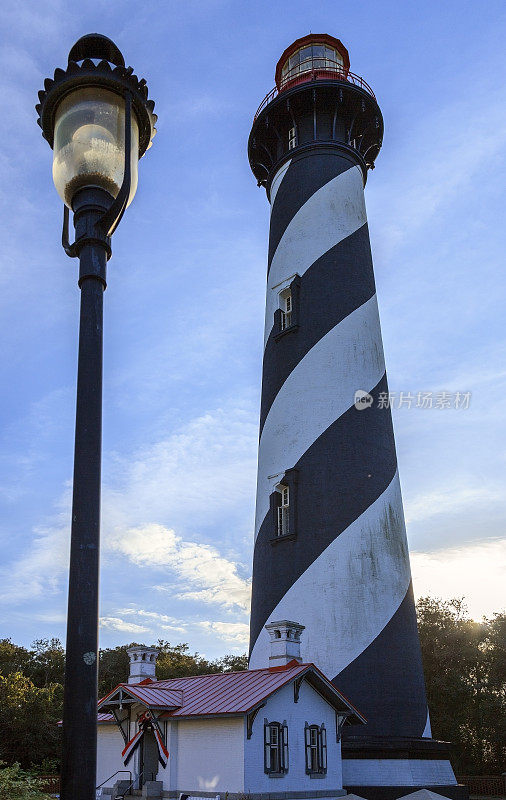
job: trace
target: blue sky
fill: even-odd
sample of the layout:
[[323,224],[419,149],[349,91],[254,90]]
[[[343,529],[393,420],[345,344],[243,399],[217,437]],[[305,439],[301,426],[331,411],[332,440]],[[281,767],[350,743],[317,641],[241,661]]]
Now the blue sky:
[[105,302],[105,344],[101,644],[108,647],[127,641],[182,640],[209,656],[245,651],[253,525],[269,204],[250,172],[245,149],[254,111],[273,83],[275,63],[287,45],[312,30],[339,36],[350,51],[352,69],[373,85],[385,118],[385,144],[365,189],[391,392],[471,391],[470,409],[393,409],[416,595],[464,596],[475,619],[504,606],[504,581],[506,336],[504,331],[506,226],[504,222],[506,158],[506,88],[504,78],[505,3],[369,1],[335,2],[199,0],[161,2],[29,0],[2,9],[0,79],[5,111],[2,117],[0,279],[1,370],[0,429],[0,635],[28,644],[36,637],[64,635],[75,394],[78,312],[77,263],[66,258],[59,243],[62,209],[51,179],[51,152],[40,135],[33,106],[44,78],[65,64],[69,47],[83,34],[97,30],[113,38],[137,73],[146,77],[159,115],[158,136],[139,169],[139,191],[114,237]]

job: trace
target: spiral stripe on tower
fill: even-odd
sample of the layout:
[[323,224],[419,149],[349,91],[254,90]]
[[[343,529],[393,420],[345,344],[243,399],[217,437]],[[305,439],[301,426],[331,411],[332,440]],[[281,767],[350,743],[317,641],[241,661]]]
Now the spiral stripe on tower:
[[[267,664],[269,644],[264,624],[275,619],[295,619],[307,627],[301,648],[303,658],[313,662],[348,694],[368,718],[368,734],[423,736],[427,722],[427,710],[410,577],[409,561],[390,410],[380,400],[388,393],[364,199],[362,170],[344,154],[315,152],[294,157],[272,179],[270,233],[255,535],[250,668]],[[287,474],[293,476],[290,502],[296,506],[292,531],[280,536],[273,508]],[[297,285],[296,324],[281,332],[275,321],[284,291]],[[367,391],[374,400],[368,408],[355,408],[355,391]]]
[[250,668],[266,667],[271,649],[265,624],[289,620],[305,626],[300,648],[303,661],[315,663],[364,714],[368,723],[359,729],[351,724],[342,729],[343,787],[368,800],[394,800],[420,788],[432,789],[454,800],[466,800],[466,788],[458,786],[449,760],[448,744],[431,738],[414,601],[364,197],[364,183],[382,147],[383,118],[373,91],[363,79],[349,71],[349,54],[341,41],[327,34],[310,34],[290,44],[276,64],[276,88],[266,96],[255,116],[248,142],[248,160],[259,186],[264,186],[271,204],[258,467],[250,642]]

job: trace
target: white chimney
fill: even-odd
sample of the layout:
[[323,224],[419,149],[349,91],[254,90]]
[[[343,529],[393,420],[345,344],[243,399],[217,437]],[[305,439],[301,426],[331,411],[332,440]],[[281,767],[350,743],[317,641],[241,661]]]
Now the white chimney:
[[128,679],[129,684],[139,683],[148,678],[152,680],[156,680],[156,660],[159,650],[155,648],[142,646],[134,646],[127,649],[130,662],[130,671]]
[[269,623],[265,626],[270,638],[270,648],[269,667],[283,666],[294,660],[300,663],[302,662],[301,654],[300,639],[301,634],[305,627],[295,622],[285,620]]

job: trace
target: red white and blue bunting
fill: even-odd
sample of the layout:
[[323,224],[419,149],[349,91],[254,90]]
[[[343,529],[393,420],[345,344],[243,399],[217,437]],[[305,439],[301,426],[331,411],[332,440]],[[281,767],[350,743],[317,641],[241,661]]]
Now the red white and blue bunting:
[[147,729],[152,729],[158,748],[158,759],[162,767],[166,767],[169,755],[168,751],[165,746],[160,732],[158,726],[149,712],[145,712],[139,719],[139,729],[126,745],[122,752],[123,761],[126,767],[137,749]]
[[122,756],[124,761],[124,765],[127,766],[132,756],[136,750],[139,745],[143,735],[144,735],[144,729],[140,728],[139,730],[126,745],[122,752]]
[[163,768],[166,767],[169,755],[168,751],[164,745],[160,732],[155,725],[153,728],[154,735],[157,742],[158,748],[158,757],[159,761]]

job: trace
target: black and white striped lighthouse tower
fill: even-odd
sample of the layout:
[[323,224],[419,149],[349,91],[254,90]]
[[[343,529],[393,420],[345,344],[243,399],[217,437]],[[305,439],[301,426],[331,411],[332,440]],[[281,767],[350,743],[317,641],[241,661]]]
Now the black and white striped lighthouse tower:
[[431,738],[390,409],[386,400],[388,391],[364,198],[364,184],[382,144],[383,124],[381,112],[370,86],[350,71],[348,52],[339,40],[327,35],[309,35],[293,43],[283,54],[276,68],[276,87],[265,99],[256,114],[249,141],[249,162],[259,185],[265,186],[271,206],[251,619],[250,668],[268,664],[269,638],[264,626],[271,621],[289,619],[305,625],[302,660],[314,662],[369,719],[362,733],[343,737],[343,784],[367,798],[394,798],[423,786],[453,797],[460,796],[445,744]]

